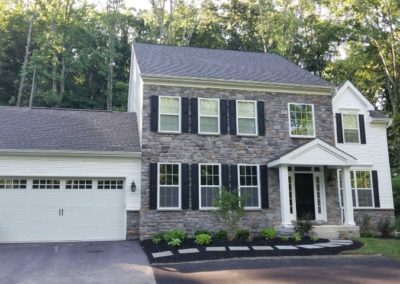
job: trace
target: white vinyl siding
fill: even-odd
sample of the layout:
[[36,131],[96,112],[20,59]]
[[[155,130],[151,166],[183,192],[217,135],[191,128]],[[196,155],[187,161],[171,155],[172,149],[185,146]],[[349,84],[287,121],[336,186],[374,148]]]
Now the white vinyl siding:
[[199,176],[200,180],[199,193],[200,209],[215,209],[215,201],[219,196],[221,188],[221,168],[220,164],[199,164]]
[[289,123],[289,129],[290,137],[313,138],[315,137],[315,125],[314,112],[314,108],[313,104],[293,103],[288,103]]
[[258,131],[257,118],[257,101],[238,100],[236,101],[237,117],[237,135],[257,135]]
[[257,209],[261,208],[260,205],[260,188],[259,169],[259,165],[243,165],[239,164],[238,167],[239,191],[239,195],[245,198],[245,209]]
[[181,179],[180,177],[181,173],[180,164],[172,163],[159,163],[158,166],[158,209],[165,210],[173,210],[181,208]]
[[360,139],[359,136],[358,115],[356,114],[349,114],[343,113],[342,116],[343,133],[344,143],[359,143]]
[[199,98],[198,101],[198,128],[200,134],[220,134],[220,118],[219,120],[220,115],[219,100],[217,99],[209,99]]
[[159,96],[159,132],[180,133],[181,131],[181,101],[180,97]]

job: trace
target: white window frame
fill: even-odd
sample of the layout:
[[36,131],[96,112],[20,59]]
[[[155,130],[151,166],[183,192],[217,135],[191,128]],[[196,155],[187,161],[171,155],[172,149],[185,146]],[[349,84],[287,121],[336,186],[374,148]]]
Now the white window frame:
[[[220,133],[220,101],[219,99],[209,98],[198,98],[198,132],[199,134],[214,135],[219,135]],[[200,101],[202,100],[210,100],[217,101],[218,105],[218,114],[217,116],[205,115],[201,115],[200,112]],[[216,132],[202,132],[201,129],[201,118],[204,117],[217,118],[218,126],[218,131]]]
[[212,186],[202,185],[201,182],[201,166],[218,166],[219,168],[219,186],[218,184],[219,190],[219,194],[221,194],[222,180],[221,164],[217,163],[200,163],[198,168],[199,174],[198,173],[199,181],[199,189],[198,193],[199,207],[200,210],[217,210],[217,207],[213,206],[211,206],[203,207],[201,204],[201,197],[202,187],[218,187],[216,186]]
[[[342,127],[343,143],[346,144],[360,144],[361,142],[359,122],[358,115],[358,113],[352,112],[342,112],[341,115],[342,123]],[[356,117],[357,128],[358,138],[358,142],[346,142],[345,131],[345,129],[344,120],[343,115],[351,115]],[[346,129],[350,129],[353,130],[355,129],[347,128]]]
[[[161,163],[157,163],[157,209],[161,211],[172,211],[181,210],[181,203],[182,205],[181,196],[182,189],[181,172],[181,163],[175,163],[163,162]],[[178,188],[179,189],[178,196],[178,207],[161,207],[160,204],[160,187],[162,187],[160,184],[160,166],[161,164],[166,165],[178,165],[178,179],[179,183]]]
[[[310,103],[303,103],[289,102],[287,107],[288,111],[288,121],[289,133],[289,137],[294,138],[314,138],[316,137],[315,118],[314,104]],[[311,106],[312,110],[313,129],[313,135],[295,135],[291,133],[292,131],[291,126],[290,107],[292,105],[307,105]]]
[[240,183],[240,166],[256,166],[257,170],[257,181],[258,199],[258,206],[256,207],[245,206],[244,209],[247,210],[257,210],[261,209],[261,193],[260,174],[260,166],[257,164],[238,164],[237,169],[237,174],[238,182],[237,180],[238,188],[238,193],[240,198],[241,196],[241,187],[245,187],[243,188],[250,187],[255,187],[253,186],[241,186]]
[[[181,127],[182,121],[181,123],[182,117],[182,110],[181,97],[173,96],[159,96],[158,99],[158,132],[163,133],[181,133]],[[178,99],[179,101],[179,111],[178,126],[178,130],[176,131],[165,130],[161,130],[161,116],[164,115],[176,115],[178,114],[168,113],[161,113],[161,98],[169,98]]]
[[[236,123],[237,135],[246,136],[258,136],[258,116],[257,101],[253,100],[236,100]],[[240,133],[239,130],[239,119],[254,119],[255,121],[255,132],[254,134],[244,133]],[[255,108],[255,116],[253,117],[239,117],[239,107],[238,107],[241,102],[249,103],[250,102],[254,104]]]

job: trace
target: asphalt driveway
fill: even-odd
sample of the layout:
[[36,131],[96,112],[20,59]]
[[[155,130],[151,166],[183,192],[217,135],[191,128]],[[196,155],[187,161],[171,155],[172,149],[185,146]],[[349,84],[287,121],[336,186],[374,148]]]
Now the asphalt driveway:
[[148,263],[147,259],[138,242],[130,241],[123,241],[119,242],[90,242],[68,243],[26,244],[0,244],[0,284],[19,283],[38,283],[42,284],[51,283],[72,283],[76,284],[85,283],[138,283],[142,284],[155,282],[152,270]]
[[236,259],[160,265],[154,265],[154,272],[158,284],[215,283],[252,283],[303,283],[307,284],[314,283],[339,283],[343,284],[352,283],[375,284],[400,283],[400,262],[383,257],[339,256],[316,256],[314,257],[279,257],[244,259]]

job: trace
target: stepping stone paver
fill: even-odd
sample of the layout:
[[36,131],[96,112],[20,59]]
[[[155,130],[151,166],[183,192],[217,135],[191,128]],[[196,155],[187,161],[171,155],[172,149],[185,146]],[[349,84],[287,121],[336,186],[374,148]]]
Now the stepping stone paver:
[[261,251],[266,250],[274,250],[273,247],[269,246],[252,246],[253,250]]
[[206,251],[226,251],[225,247],[206,247]]
[[162,252],[152,253],[153,257],[156,258],[164,257],[168,256],[172,256],[174,254],[170,251],[164,251]]
[[280,250],[293,250],[298,249],[297,247],[289,245],[279,245],[274,247]]
[[332,244],[343,245],[351,245],[354,243],[350,240],[330,240],[329,244],[330,243]]
[[319,249],[323,248],[321,246],[313,245],[297,245],[297,247],[308,249]]
[[229,250],[234,251],[248,251],[249,249],[249,247],[245,246],[229,246]]
[[321,244],[315,244],[316,246],[325,247],[333,247],[331,248],[336,247],[340,247],[343,245],[339,244],[323,243],[319,243]]
[[187,249],[181,249],[177,251],[181,254],[199,253],[199,250],[196,248],[189,248]]

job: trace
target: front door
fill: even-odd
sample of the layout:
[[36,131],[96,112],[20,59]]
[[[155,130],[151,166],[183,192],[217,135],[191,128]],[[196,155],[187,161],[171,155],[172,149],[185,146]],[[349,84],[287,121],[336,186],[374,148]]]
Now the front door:
[[314,196],[314,192],[313,173],[296,173],[295,176],[296,205],[297,220],[315,220],[315,209]]

